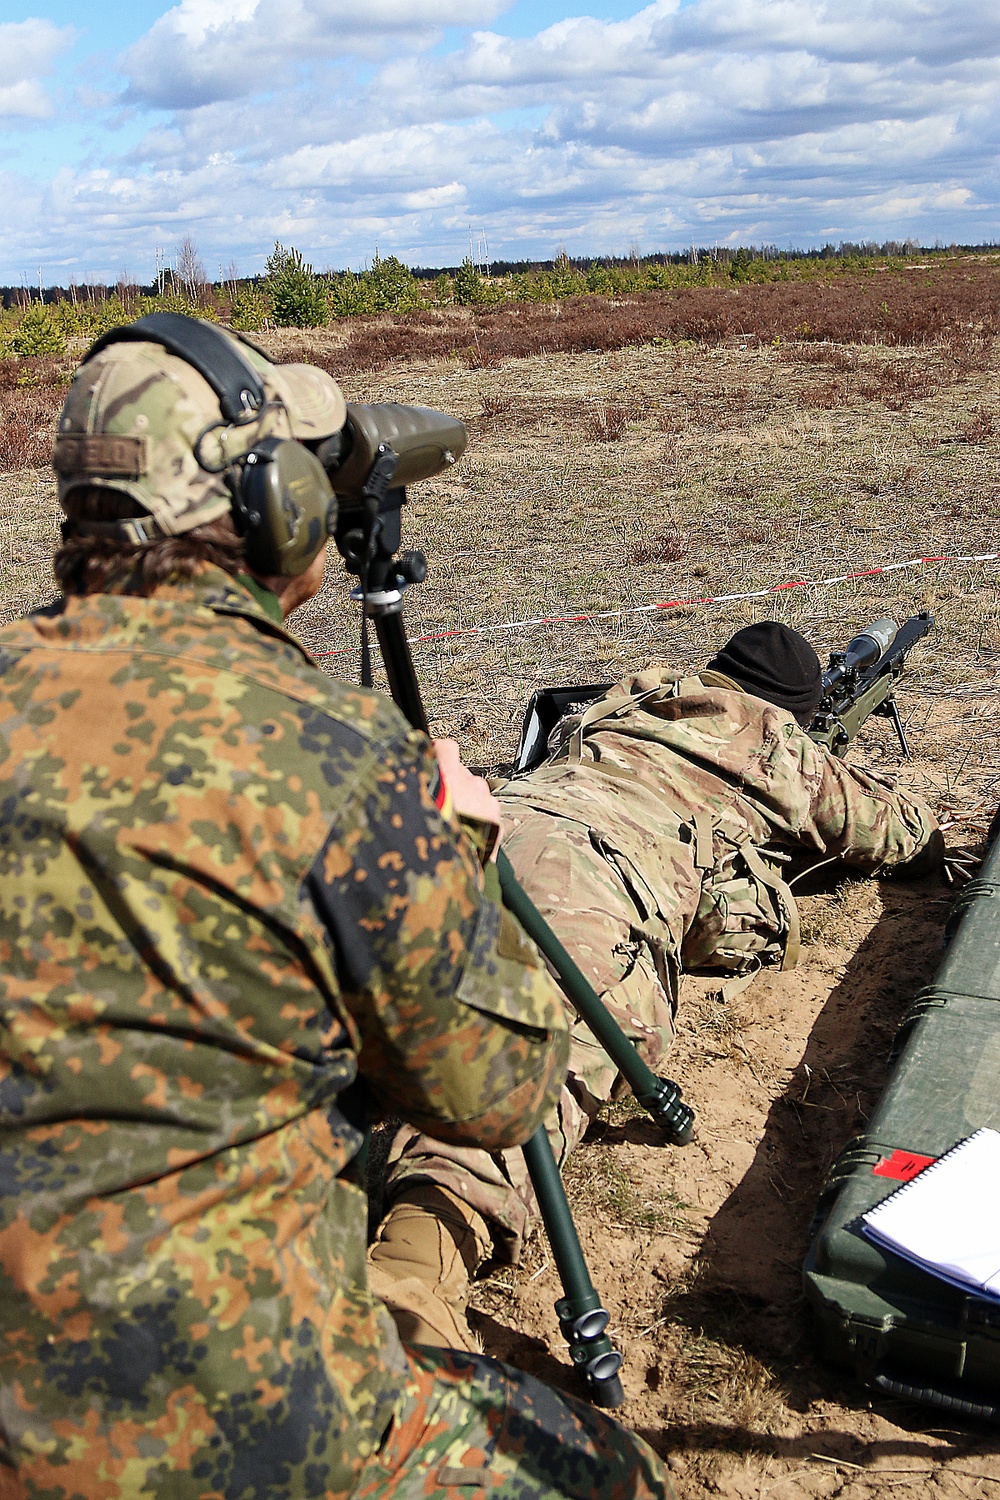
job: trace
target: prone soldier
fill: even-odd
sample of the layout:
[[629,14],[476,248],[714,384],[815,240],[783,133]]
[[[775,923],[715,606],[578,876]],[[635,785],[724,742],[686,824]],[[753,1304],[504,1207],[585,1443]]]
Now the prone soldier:
[[[819,747],[805,733],[823,694],[820,662],[805,637],[775,621],[744,627],[696,676],[655,666],[622,682],[555,726],[545,763],[500,787],[498,797],[505,849],[522,887],[653,1069],[672,1043],[680,971],[710,968],[729,973],[725,994],[746,986],[763,964],[793,965],[799,948],[798,914],[789,882],[795,873],[832,860],[865,875],[898,870],[917,877],[939,866],[945,845],[927,804]],[[409,1338],[419,1342],[475,1347],[464,1316],[470,1276],[493,1256],[516,1261],[535,1204],[520,1152],[491,1153],[434,1141],[407,1125],[394,1140],[388,1184],[389,1209],[371,1253],[373,1282]],[[546,1124],[557,1161],[564,1161],[602,1105],[624,1085],[584,1022],[573,1019],[569,1074]]]

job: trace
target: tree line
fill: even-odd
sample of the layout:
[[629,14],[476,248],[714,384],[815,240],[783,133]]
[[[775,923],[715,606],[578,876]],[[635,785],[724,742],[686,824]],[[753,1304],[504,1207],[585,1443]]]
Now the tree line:
[[411,268],[395,256],[376,256],[365,270],[316,272],[298,249],[276,242],[260,277],[240,279],[233,268],[216,283],[210,282],[190,236],[180,245],[172,266],[159,268],[156,283],[143,288],[123,277],[114,288],[94,284],[29,293],[25,288],[3,288],[5,306],[0,316],[0,357],[64,354],[70,337],[92,337],[155,310],[187,312],[252,333],[275,327],[317,328],[342,318],[460,306],[486,310],[509,303],[541,303],[588,295],[615,296],[696,286],[732,286],[834,279],[846,274],[900,268],[914,255],[938,258],[969,248],[996,253],[997,246],[922,249],[913,242],[849,243],[807,251],[780,251],[774,246],[725,248],[617,258],[572,259],[563,251],[551,262],[479,265],[469,256],[453,270],[431,271]]

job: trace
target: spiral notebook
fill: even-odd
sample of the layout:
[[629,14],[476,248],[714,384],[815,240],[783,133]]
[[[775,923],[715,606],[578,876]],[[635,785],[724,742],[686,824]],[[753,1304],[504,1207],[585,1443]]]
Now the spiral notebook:
[[983,1128],[969,1136],[862,1217],[865,1237],[963,1290],[1000,1301],[1000,1132]]

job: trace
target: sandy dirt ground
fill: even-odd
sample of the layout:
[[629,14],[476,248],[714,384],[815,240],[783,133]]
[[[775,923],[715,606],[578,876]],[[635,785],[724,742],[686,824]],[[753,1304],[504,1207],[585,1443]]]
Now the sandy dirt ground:
[[[663,1146],[655,1129],[626,1105],[611,1108],[567,1168],[567,1188],[590,1265],[625,1357],[623,1418],[667,1457],[677,1500],[708,1493],[737,1497],[1000,1494],[1000,1432],[952,1426],[928,1410],[877,1396],[819,1360],[800,1282],[810,1223],[828,1168],[877,1102],[895,1029],[918,988],[933,978],[954,893],[939,883],[832,882],[801,900],[805,947],[796,971],[764,974],[728,1008],[711,979],[684,978],[679,1037],[668,1066],[699,1115],[696,1142],[683,1151]],[[955,370],[944,351],[850,351],[848,371],[782,350],[654,348],[515,361],[498,371],[473,372],[448,361],[356,381],[352,396],[426,402],[467,418],[471,450],[454,474],[413,489],[404,538],[427,549],[432,571],[408,607],[413,635],[742,591],[932,554],[992,552],[999,506],[997,375]],[[947,835],[953,843],[979,849],[1000,788],[996,722],[1000,643],[995,564],[931,567],[716,606],[419,642],[413,650],[437,730],[456,734],[470,760],[492,769],[510,755],[525,698],[540,683],[610,680],[652,658],[696,665],[738,625],[770,614],[802,629],[826,652],[878,615],[935,611],[935,633],[914,652],[900,701],[915,759],[904,767],[887,723],[872,723],[852,753],[870,768],[901,776],[958,821]],[[516,1274],[501,1267],[476,1287],[473,1318],[487,1350],[574,1390],[553,1306],[561,1290],[543,1234],[537,1235]],[[304,626],[355,663],[356,627],[321,598]],[[915,399],[897,399],[902,376]]]
[[[995,366],[968,370],[942,350],[648,347],[602,355],[541,356],[478,372],[453,359],[351,378],[349,399],[399,399],[445,408],[470,422],[470,453],[455,470],[412,491],[405,540],[427,549],[432,571],[407,608],[413,635],[437,635],[558,614],[611,612],[842,574],[919,556],[992,552],[997,540],[1000,409]],[[958,1426],[927,1409],[875,1395],[819,1359],[800,1285],[816,1198],[836,1154],[863,1125],[884,1084],[892,1036],[916,990],[934,975],[953,892],[940,884],[829,881],[802,898],[804,949],[797,970],[763,974],[729,1006],[710,979],[685,977],[678,1040],[668,1066],[699,1115],[695,1144],[672,1150],[626,1102],[609,1108],[567,1169],[567,1186],[585,1249],[625,1357],[623,1418],[667,1457],[675,1500],[706,1494],[752,1498],[906,1495],[907,1500],[1000,1495],[1000,1430]],[[956,820],[948,839],[981,850],[986,823],[1000,799],[996,698],[1000,689],[1000,606],[995,563],[938,564],[750,600],[416,642],[414,654],[437,731],[457,735],[470,762],[492,769],[509,759],[528,692],[545,683],[610,680],[655,658],[693,667],[743,622],[772,615],[804,629],[823,653],[881,614],[934,609],[936,630],[914,653],[900,698],[915,757],[902,767],[889,726],[873,723],[852,751],[862,763],[903,777]],[[501,1267],[476,1286],[473,1319],[488,1350],[574,1389],[552,1304],[560,1292],[543,1235],[535,1236],[517,1273]],[[7,618],[53,594],[47,567],[57,528],[51,481],[42,470],[0,476],[0,606]],[[357,620],[340,565],[332,562],[324,591],[295,623],[329,671],[357,673]]]

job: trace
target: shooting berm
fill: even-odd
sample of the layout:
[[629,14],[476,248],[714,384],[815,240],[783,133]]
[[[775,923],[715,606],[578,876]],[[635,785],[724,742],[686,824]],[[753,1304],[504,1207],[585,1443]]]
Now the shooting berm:
[[[774,617],[805,633],[824,662],[871,627],[857,669],[876,662],[905,621],[915,625],[894,691],[895,718],[878,711],[853,733],[846,756],[921,793],[939,813],[949,848],[982,856],[1000,796],[996,712],[1000,681],[1000,563],[974,559],[998,548],[1000,408],[995,337],[960,329],[901,346],[763,337],[754,329],[714,341],[664,339],[585,352],[547,352],[541,318],[537,352],[478,361],[454,312],[454,354],[381,362],[374,334],[389,320],[259,336],[273,357],[316,361],[339,376],[349,402],[421,404],[462,419],[470,436],[464,458],[413,487],[401,516],[402,545],[427,555],[427,579],[407,591],[404,622],[434,734],[456,737],[468,763],[493,773],[512,765],[526,703],[540,687],[613,681],[653,660],[693,671],[740,625]],[[815,1207],[833,1162],[866,1124],[887,1082],[893,1040],[917,993],[934,982],[956,893],[935,877],[914,883],[847,880],[820,870],[797,888],[803,942],[797,967],[765,970],[728,998],[717,977],[683,976],[677,1042],[665,1065],[697,1117],[693,1142],[676,1149],[632,1099],[609,1105],[565,1170],[566,1195],[623,1364],[621,1418],[667,1457],[675,1498],[906,1495],[913,1500],[1000,1492],[999,1428],[863,1379],[820,1356],[820,1326],[802,1291]],[[539,1230],[516,1273],[504,1269],[475,1284],[470,1321],[485,1350],[568,1391],[577,1389],[553,1303],[563,1294],[548,1241]],[[0,604],[5,622],[53,596],[48,562],[59,531],[53,477],[41,451],[36,466],[0,472]],[[322,592],[293,619],[294,629],[335,675],[358,676],[358,615],[343,568],[333,559]],[[1000,285],[996,262],[969,262],[969,274],[989,279],[994,306]],[[1000,1409],[1000,1357],[990,1392]],[[388,687],[376,654],[375,686]]]

